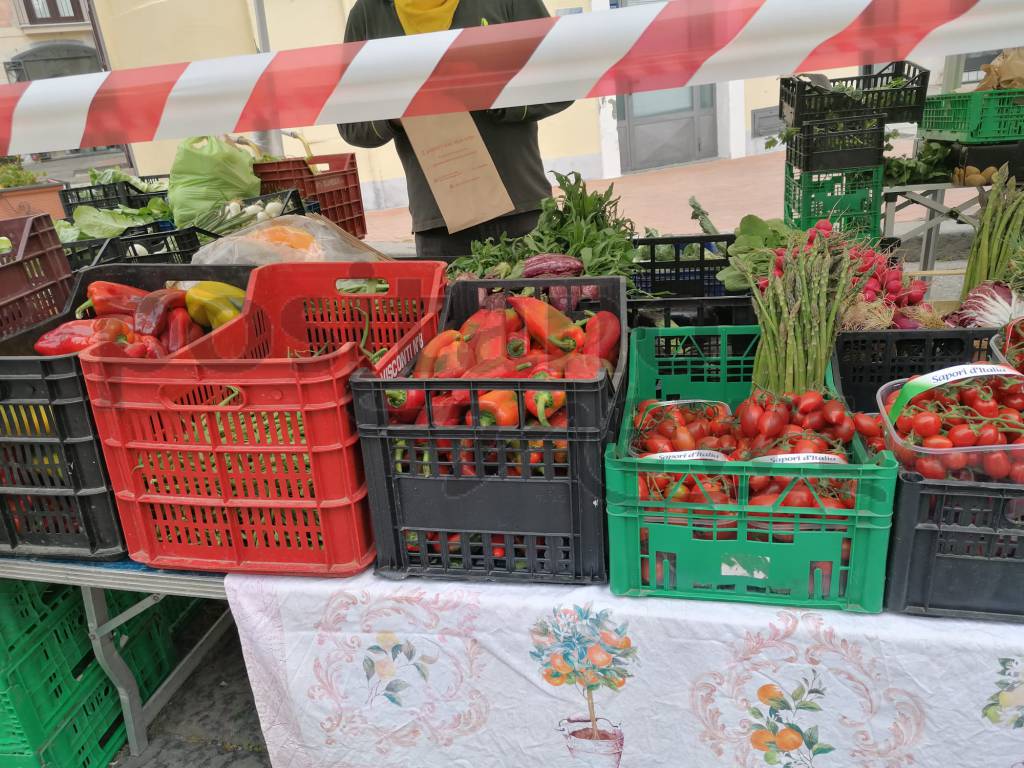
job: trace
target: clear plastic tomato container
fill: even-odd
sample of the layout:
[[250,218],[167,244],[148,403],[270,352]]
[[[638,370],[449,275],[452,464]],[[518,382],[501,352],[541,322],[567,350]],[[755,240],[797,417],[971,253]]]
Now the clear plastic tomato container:
[[1005,341],[1005,334],[1001,332],[993,336],[989,345],[989,350],[993,359],[998,362],[1020,371],[1024,368],[1024,358],[1017,364],[1010,361],[1004,351]]
[[[932,477],[921,471],[922,467],[918,462],[924,459],[934,459],[939,461],[946,472],[944,477],[964,480],[1006,481],[1010,475],[998,471],[993,475],[992,470],[997,469],[996,460],[990,457],[1000,453],[1005,454],[1011,467],[1015,464],[1024,462],[1024,444],[1013,445],[1009,444],[945,448],[929,448],[909,442],[901,437],[889,415],[885,402],[892,393],[899,390],[910,379],[900,379],[883,385],[878,391],[876,398],[884,427],[886,444],[904,468],[921,474],[927,479],[945,479],[936,475]],[[982,376],[978,379],[988,379],[992,376]]]

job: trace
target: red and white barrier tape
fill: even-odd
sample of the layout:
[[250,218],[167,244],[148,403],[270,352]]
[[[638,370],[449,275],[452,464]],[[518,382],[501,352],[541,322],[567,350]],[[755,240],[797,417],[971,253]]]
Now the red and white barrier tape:
[[835,67],[1024,45],[1024,0],[676,0],[616,10],[344,45],[336,45],[93,74],[0,86],[0,154],[17,154],[220,133],[393,118],[603,96]]

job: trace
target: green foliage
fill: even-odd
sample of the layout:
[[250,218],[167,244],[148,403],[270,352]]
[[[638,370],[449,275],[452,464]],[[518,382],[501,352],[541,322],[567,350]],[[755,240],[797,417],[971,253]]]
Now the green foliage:
[[884,182],[885,186],[901,186],[910,184],[939,183],[948,182],[952,171],[951,150],[947,143],[926,140],[921,147],[917,156],[913,157],[905,155],[885,158]]
[[100,209],[89,206],[78,206],[73,212],[73,226],[63,225],[57,228],[62,242],[72,242],[71,236],[77,231],[77,235],[74,239],[102,239],[120,237],[127,228],[169,219],[170,212],[166,202],[161,198],[153,198],[144,208],[134,209],[121,206],[114,210]]
[[590,191],[578,172],[565,175],[554,173],[557,183],[561,190],[560,197],[542,200],[538,226],[522,238],[511,238],[504,234],[496,243],[493,239],[472,244],[472,255],[454,260],[449,269],[453,276],[468,273],[478,277],[490,278],[517,277],[522,275],[522,262],[531,256],[542,253],[556,253],[574,256],[582,261],[586,275],[618,275],[630,277],[635,254],[632,241],[637,231],[634,223],[619,213],[619,198],[613,197],[614,189],[612,185],[602,192]]
[[37,174],[22,168],[21,161],[14,163],[5,163],[0,166],[0,188],[6,189],[25,186],[30,186],[38,183],[39,178]]
[[127,174],[119,168],[109,168],[105,169],[90,169],[89,173],[91,185],[100,185],[121,182],[128,182],[139,191],[146,193],[166,191],[168,187],[168,180],[164,179],[149,181],[144,181],[137,177]]

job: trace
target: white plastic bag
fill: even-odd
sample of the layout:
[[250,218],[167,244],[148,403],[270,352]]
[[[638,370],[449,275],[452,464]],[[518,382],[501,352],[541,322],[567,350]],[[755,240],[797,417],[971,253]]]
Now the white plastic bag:
[[390,259],[321,216],[305,216],[289,215],[258,223],[248,228],[205,245],[195,255],[192,263],[204,265],[262,265],[274,263],[341,261],[386,261]]

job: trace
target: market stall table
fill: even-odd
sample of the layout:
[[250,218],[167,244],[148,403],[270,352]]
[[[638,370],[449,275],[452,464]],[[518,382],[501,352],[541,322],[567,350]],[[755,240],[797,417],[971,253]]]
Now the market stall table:
[[948,219],[978,227],[978,215],[967,213],[980,207],[982,197],[979,193],[954,206],[945,205],[946,190],[955,189],[966,189],[947,183],[934,184],[915,184],[887,187],[883,188],[883,238],[891,238],[895,236],[896,213],[912,205],[919,205],[925,209],[926,218],[923,223],[900,235],[903,241],[922,235],[920,272],[933,270],[935,263],[935,251],[941,224]]
[[[64,561],[35,558],[23,559],[0,556],[0,578],[74,585],[81,588],[91,642],[97,659],[117,689],[121,700],[130,751],[134,757],[142,756],[148,745],[147,728],[233,623],[230,611],[225,610],[181,660],[176,668],[146,702],[142,701],[135,678],[122,659],[112,639],[114,630],[129,620],[155,605],[166,595],[219,599],[225,599],[224,575],[165,571],[153,569],[130,561],[106,562]],[[149,593],[130,608],[115,617],[109,615],[105,589]]]
[[[768,765],[861,768],[957,765],[990,768],[1024,767],[1024,633],[1019,625],[788,609],[706,601],[614,598],[604,586],[570,587],[411,580],[396,582],[365,574],[351,579],[328,580],[231,575],[226,582],[271,760],[279,768],[350,768],[543,766],[549,768],[683,765],[695,768]],[[600,738],[593,740],[593,716]]]

